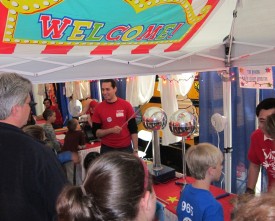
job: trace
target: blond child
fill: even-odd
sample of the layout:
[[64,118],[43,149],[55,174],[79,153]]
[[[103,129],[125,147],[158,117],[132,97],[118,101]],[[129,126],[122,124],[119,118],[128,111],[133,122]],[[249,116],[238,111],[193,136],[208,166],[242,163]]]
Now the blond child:
[[187,151],[185,156],[188,168],[191,174],[195,179],[194,183],[185,186],[181,193],[180,199],[177,208],[177,215],[179,221],[185,220],[192,221],[224,221],[223,210],[221,204],[213,197],[209,190],[210,186],[213,181],[218,181],[221,175],[223,167],[223,154],[218,148],[211,144],[207,143],[201,143],[190,147]]

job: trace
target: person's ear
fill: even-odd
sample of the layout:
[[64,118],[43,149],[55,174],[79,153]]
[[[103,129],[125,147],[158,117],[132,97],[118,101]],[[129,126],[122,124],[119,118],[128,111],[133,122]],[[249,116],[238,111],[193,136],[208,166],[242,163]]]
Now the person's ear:
[[211,178],[214,174],[214,168],[213,167],[209,167],[206,172]]
[[12,107],[11,110],[11,114],[15,116],[15,114],[16,116],[18,112],[22,111],[22,109],[20,109],[20,105],[16,105]]
[[147,190],[141,200],[140,205],[143,210],[146,211],[151,209],[151,205],[150,201],[151,193],[148,191]]

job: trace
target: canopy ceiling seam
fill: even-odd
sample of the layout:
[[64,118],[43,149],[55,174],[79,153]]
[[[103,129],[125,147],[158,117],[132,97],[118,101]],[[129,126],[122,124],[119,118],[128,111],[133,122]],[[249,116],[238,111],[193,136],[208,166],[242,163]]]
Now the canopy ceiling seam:
[[117,63],[121,63],[135,66],[139,66],[144,67],[153,68],[153,65],[149,65],[141,63],[131,61],[127,61],[113,58],[109,58],[104,60],[112,61]]
[[233,37],[234,39],[233,35],[234,31],[235,23],[237,16],[237,9],[240,4],[241,6],[241,0],[237,0],[235,8],[233,12],[233,18],[230,32],[228,38],[227,38],[225,43],[225,47],[228,47],[228,53],[229,54],[225,53],[225,65],[226,67],[230,67],[231,65],[231,55],[233,44]]
[[224,61],[224,58],[222,58],[214,56],[204,54],[200,53],[197,53],[199,54],[195,54],[202,57],[209,58],[215,60]]
[[150,55],[147,54],[146,56],[142,56],[141,58],[134,59],[130,61],[130,63],[139,61],[144,60],[150,58]]
[[86,63],[89,63],[99,60],[103,59],[101,58],[90,58],[92,59],[87,59],[79,62],[75,62],[75,63],[69,65],[69,64],[59,67],[55,68],[49,69],[45,71],[38,72],[37,75],[43,75],[51,73],[56,71],[63,70],[68,68],[72,68],[77,66],[82,65]]
[[24,75],[33,76],[37,76],[35,74],[31,72],[21,71],[20,71],[16,69],[0,69],[0,72],[4,72],[19,73]]
[[25,61],[15,62],[9,64],[1,65],[0,68],[11,67],[17,65],[24,64],[32,61],[28,60],[29,61],[25,60]]
[[70,66],[62,66],[50,69],[43,71],[38,72],[37,71],[36,76],[39,76],[52,73],[56,71],[62,70],[66,69],[71,68],[74,66],[72,65]]
[[275,47],[271,47],[273,48],[269,48],[265,49],[250,53],[248,53],[235,57],[231,58],[231,61],[234,61],[244,58],[254,55],[261,54],[265,52],[271,51],[275,49]]
[[104,59],[101,57],[94,57],[92,58],[87,59],[77,62],[73,63],[73,66],[78,66],[84,64],[90,63],[100,60]]
[[266,48],[275,47],[274,45],[268,45],[255,43],[251,43],[238,41],[234,40],[233,43],[235,44],[239,44],[249,46],[262,47]]

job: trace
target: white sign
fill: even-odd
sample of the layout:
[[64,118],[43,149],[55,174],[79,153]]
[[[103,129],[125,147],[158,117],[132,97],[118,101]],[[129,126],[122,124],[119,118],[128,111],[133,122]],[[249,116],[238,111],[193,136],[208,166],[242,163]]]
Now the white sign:
[[243,88],[250,88],[269,89],[273,89],[273,82],[272,67],[270,66],[257,66],[253,67],[243,67],[239,68],[239,77],[240,87]]

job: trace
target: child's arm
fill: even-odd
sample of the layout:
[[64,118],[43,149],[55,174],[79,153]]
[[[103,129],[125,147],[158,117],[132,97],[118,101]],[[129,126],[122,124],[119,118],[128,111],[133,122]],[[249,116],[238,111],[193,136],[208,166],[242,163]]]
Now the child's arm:
[[59,153],[57,156],[57,157],[61,164],[63,164],[70,161],[73,161],[75,164],[80,162],[80,160],[77,152],[64,151],[66,152]]
[[53,128],[51,127],[42,127],[44,128],[47,139],[52,143],[54,149],[58,152],[61,150],[61,145],[57,139],[56,140],[56,135]]
[[63,164],[72,160],[72,152],[68,151],[67,151],[57,154],[57,157],[60,163]]

